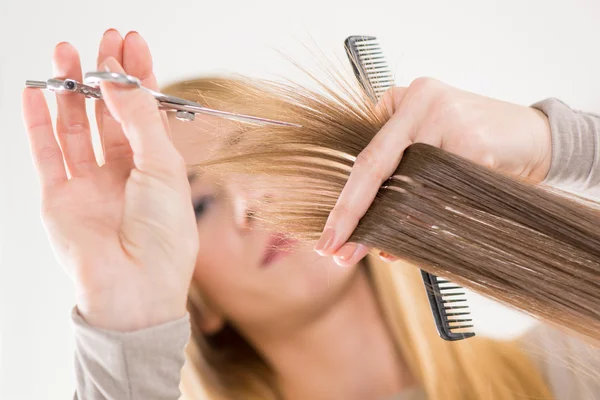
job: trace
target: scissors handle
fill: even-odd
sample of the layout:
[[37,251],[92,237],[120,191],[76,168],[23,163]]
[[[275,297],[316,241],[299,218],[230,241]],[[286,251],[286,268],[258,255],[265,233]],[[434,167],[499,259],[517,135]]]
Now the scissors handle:
[[86,85],[78,82],[72,79],[67,79],[63,80],[59,79],[49,79],[46,81],[41,81],[27,80],[26,85],[27,87],[44,89],[56,92],[72,92],[84,95],[86,98],[103,99],[99,88]]
[[98,100],[102,100],[102,93],[98,86],[103,81],[132,86],[142,89],[150,93],[157,101],[160,109],[167,111],[172,111],[176,112],[176,118],[185,121],[193,121],[198,113],[227,119],[242,122],[263,125],[274,125],[279,126],[302,127],[302,125],[265,118],[234,113],[207,108],[198,103],[177,97],[163,94],[144,87],[139,79],[130,75],[111,72],[98,71],[98,72],[85,73],[84,84],[71,79],[59,80],[61,79],[49,79],[46,81],[34,81],[30,80],[26,81],[26,86],[29,87],[50,90],[56,92],[72,92],[81,94],[88,98],[92,98]]

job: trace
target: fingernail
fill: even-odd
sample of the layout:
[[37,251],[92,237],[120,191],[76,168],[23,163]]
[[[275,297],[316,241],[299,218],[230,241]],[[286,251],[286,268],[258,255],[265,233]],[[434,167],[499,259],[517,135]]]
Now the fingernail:
[[379,257],[384,261],[389,262],[393,262],[397,260],[398,259],[394,256],[388,253],[382,251],[379,253]]
[[124,72],[123,68],[121,66],[118,62],[114,57],[109,57],[104,61],[103,65],[103,69],[108,72],[120,72],[120,73]]
[[346,261],[350,259],[356,252],[358,245],[355,243],[345,243],[335,254],[335,256],[344,261]]
[[127,33],[125,37],[125,40],[143,40],[142,36],[136,31],[131,31]]
[[326,255],[325,252],[330,249],[330,248],[333,243],[335,232],[333,228],[326,228],[323,233],[321,237],[315,246],[314,250],[321,255]]
[[105,36],[110,33],[114,32],[120,35],[120,33],[114,28],[110,28],[108,29],[104,32],[103,36]]
[[352,263],[345,260],[342,260],[340,257],[334,256],[333,259],[336,264],[340,267],[346,268],[344,267],[349,267],[353,264]]
[[346,260],[344,260],[337,256],[334,256],[333,259],[336,264],[341,267],[345,268],[350,267],[356,264],[358,261],[353,259],[352,256],[350,259]]

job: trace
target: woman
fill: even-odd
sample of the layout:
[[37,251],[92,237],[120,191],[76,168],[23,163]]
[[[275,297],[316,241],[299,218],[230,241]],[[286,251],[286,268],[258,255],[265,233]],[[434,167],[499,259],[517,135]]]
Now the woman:
[[[570,378],[568,364],[562,368],[544,359],[572,357],[574,351],[555,351],[568,345],[586,351],[582,344],[547,328],[540,328],[516,344],[475,339],[449,344],[434,337],[430,314],[423,310],[423,293],[410,267],[378,265],[372,258],[361,262],[367,251],[361,245],[345,244],[359,217],[366,210],[381,182],[371,179],[395,168],[405,147],[412,142],[427,142],[497,169],[539,181],[552,181],[562,171],[561,182],[599,184],[592,145],[598,141],[598,118],[575,114],[555,101],[540,103],[539,110],[499,102],[459,91],[430,80],[418,80],[407,89],[398,89],[397,104],[388,103],[394,115],[369,147],[342,194],[316,250],[301,245],[291,253],[284,233],[263,232],[244,205],[249,196],[272,196],[248,191],[244,180],[230,180],[226,186],[217,185],[209,174],[188,181],[186,167],[211,151],[208,133],[215,130],[214,120],[185,126],[159,113],[153,98],[142,92],[102,83],[105,102],[96,105],[105,161],[99,168],[93,154],[84,101],[80,96],[58,95],[57,144],[42,94],[29,89],[24,94],[24,116],[42,187],[44,220],[57,254],[75,281],[78,305],[73,312],[77,345],[77,397],[83,399],[177,399],[184,347],[189,337],[188,296],[193,332],[182,387],[190,398],[199,398],[195,384],[214,398],[332,399],[455,399],[543,397],[571,398],[575,389],[580,399],[594,398],[594,379]],[[157,89],[147,46],[136,32],[122,39],[116,31],[108,30],[101,41],[98,67],[141,77],[144,86]],[[55,50],[56,75],[81,79],[78,54],[69,44],[60,44]],[[563,120],[596,124],[585,129],[560,129]],[[591,144],[570,149],[563,145],[577,139]],[[219,129],[220,136],[235,128],[224,123]],[[599,368],[582,360],[587,371]],[[335,261],[348,268],[335,268]],[[68,181],[63,159],[71,177]]]

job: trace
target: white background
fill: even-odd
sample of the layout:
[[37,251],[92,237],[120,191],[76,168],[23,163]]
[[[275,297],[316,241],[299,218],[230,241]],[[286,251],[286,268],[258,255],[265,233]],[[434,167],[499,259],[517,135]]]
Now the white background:
[[[106,28],[115,27],[124,34],[129,30],[138,30],[147,40],[155,57],[155,70],[161,84],[180,78],[212,72],[237,72],[255,76],[275,73],[290,78],[298,74],[275,52],[275,48],[310,66],[311,59],[299,52],[301,43],[320,48],[328,55],[343,58],[343,39],[351,34],[367,34],[379,37],[395,70],[398,84],[407,84],[418,76],[432,76],[464,89],[523,104],[529,104],[550,96],[562,98],[572,106],[590,111],[600,111],[600,64],[598,39],[600,35],[600,4],[597,0],[411,1],[340,2],[336,1],[263,2],[253,1],[176,1],[120,0],[86,1],[78,0],[46,1],[0,0],[0,168],[2,180],[0,187],[0,400],[71,399],[74,383],[72,364],[73,339],[69,324],[69,313],[74,301],[72,285],[54,259],[39,218],[40,196],[21,119],[20,94],[26,79],[44,80],[50,77],[52,48],[60,41],[70,41],[80,50],[85,71],[94,69],[98,41]],[[530,319],[476,298],[473,302],[479,332],[512,335],[528,326]]]

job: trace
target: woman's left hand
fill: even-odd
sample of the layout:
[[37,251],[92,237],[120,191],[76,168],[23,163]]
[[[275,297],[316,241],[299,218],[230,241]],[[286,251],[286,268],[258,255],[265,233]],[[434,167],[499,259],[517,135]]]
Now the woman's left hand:
[[[387,91],[379,105],[387,108],[391,116],[389,120],[357,158],[349,178],[338,200],[327,221],[321,238],[315,247],[315,251],[324,256],[334,256],[335,261],[342,266],[355,264],[367,254],[369,249],[361,244],[346,242],[370,206],[382,184],[393,174],[399,164],[405,149],[413,143],[425,143],[442,149],[494,170],[515,176],[520,176],[532,182],[540,182],[545,178],[550,167],[551,151],[551,135],[547,117],[541,112],[533,108],[504,102],[460,90],[430,78],[419,78],[407,87],[395,87]],[[384,260],[392,261],[397,258],[384,254],[379,254]]]

